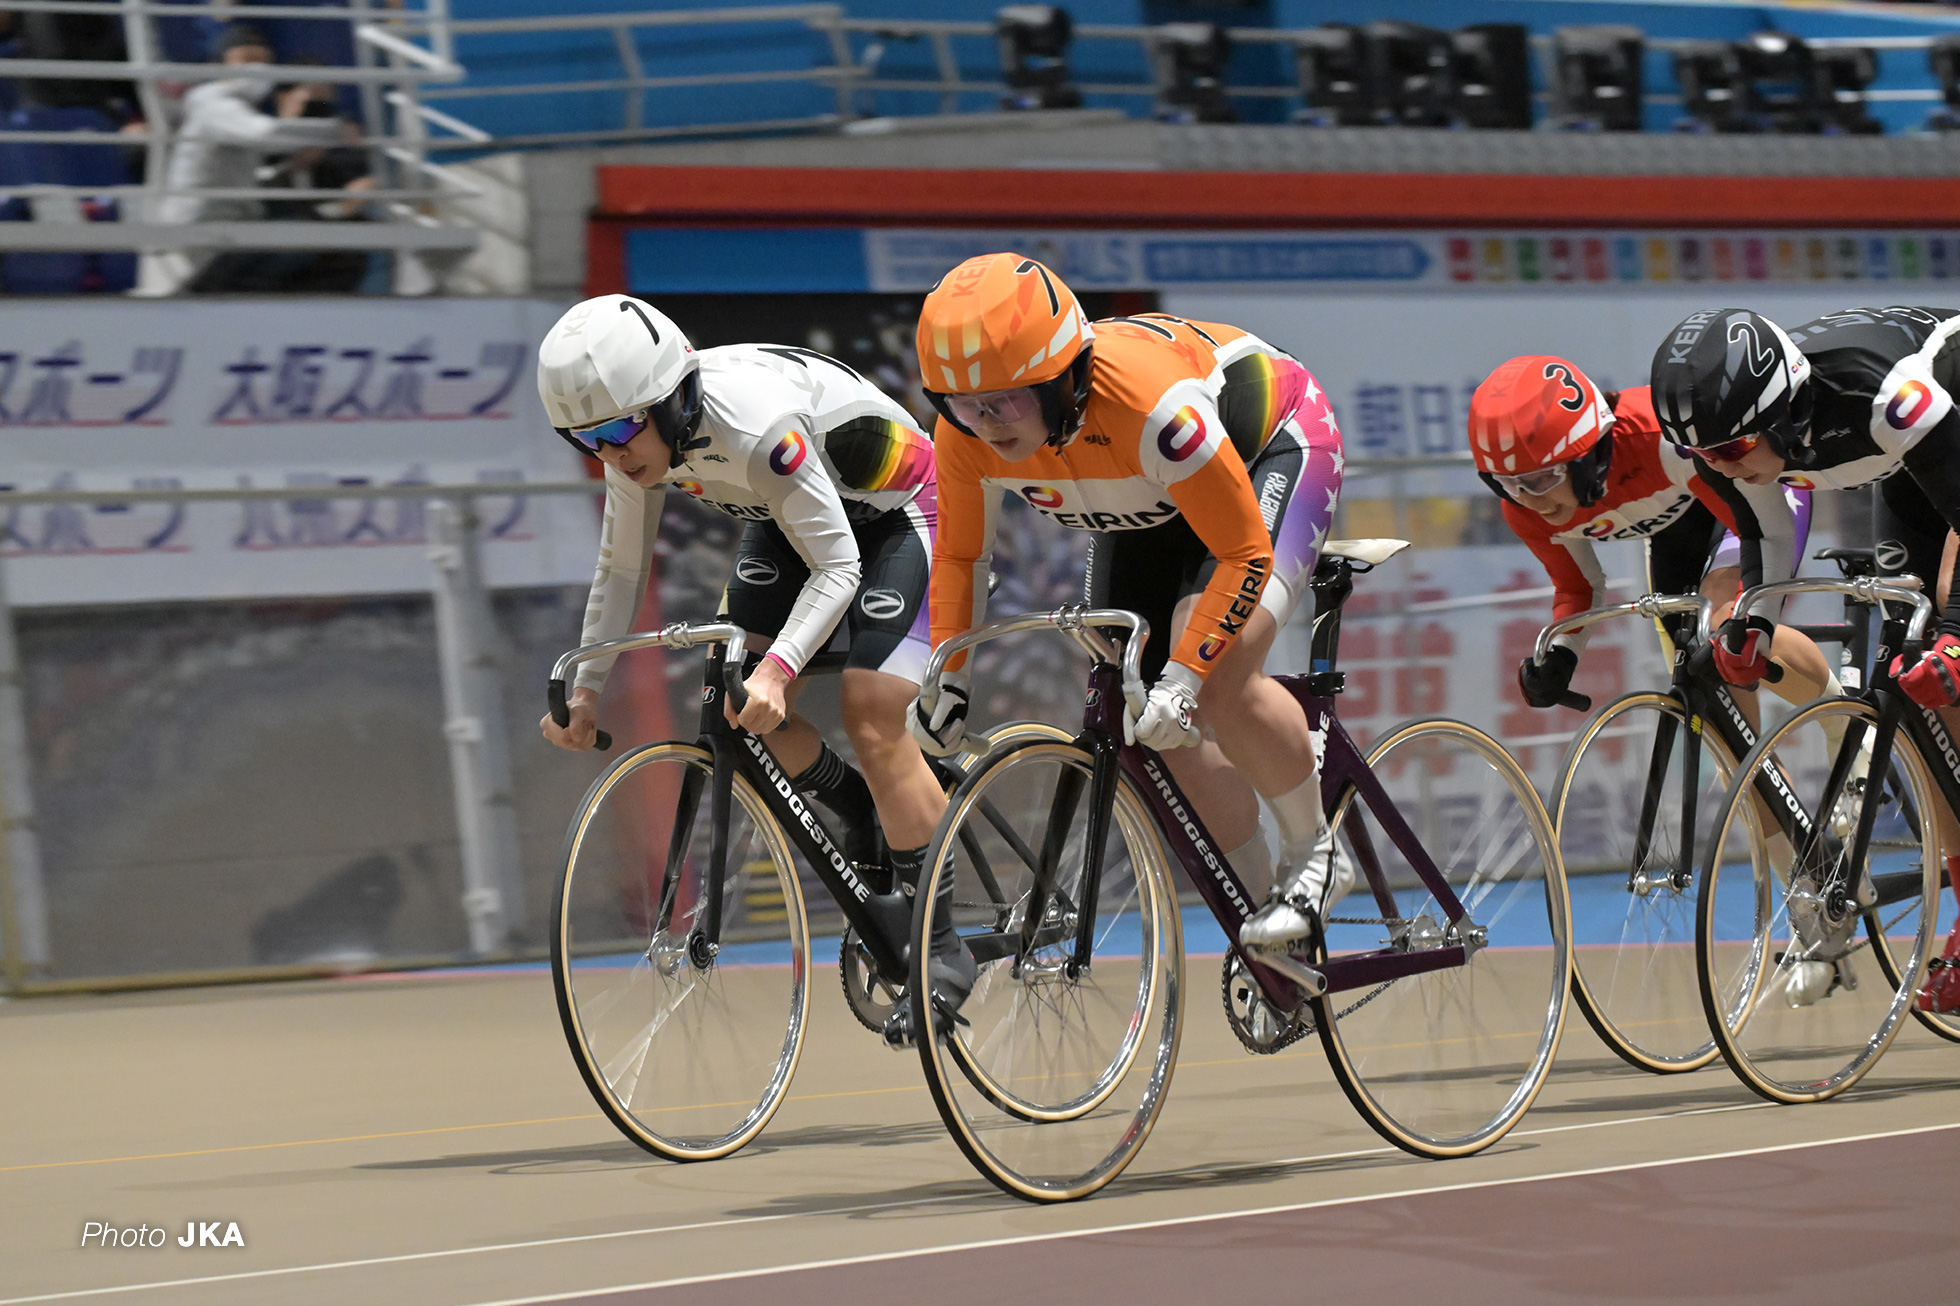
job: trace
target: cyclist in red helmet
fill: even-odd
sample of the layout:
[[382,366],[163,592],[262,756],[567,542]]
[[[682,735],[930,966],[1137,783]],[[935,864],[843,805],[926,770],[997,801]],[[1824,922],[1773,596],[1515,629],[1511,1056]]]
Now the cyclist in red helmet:
[[[1662,440],[1647,386],[1606,394],[1575,364],[1554,356],[1533,354],[1504,362],[1476,389],[1471,402],[1470,441],[1474,462],[1484,481],[1504,499],[1504,519],[1544,564],[1555,584],[1554,620],[1597,606],[1606,581],[1593,544],[1602,540],[1644,539],[1650,593],[1706,593],[1716,604],[1716,620],[1726,620],[1740,589],[1791,576],[1808,528],[1809,493],[1771,485],[1755,486],[1708,474],[1700,461]],[[1714,659],[1720,675],[1737,688],[1750,689],[1764,676],[1771,654],[1787,671],[1776,692],[1796,703],[1840,689],[1816,644],[1794,629],[1774,626],[1776,613],[1765,607],[1732,617],[1747,626],[1747,637],[1733,653],[1725,640],[1714,641]],[[1553,707],[1569,686],[1587,637],[1582,631],[1558,637],[1542,663],[1527,657],[1519,666],[1519,687],[1532,707]]]

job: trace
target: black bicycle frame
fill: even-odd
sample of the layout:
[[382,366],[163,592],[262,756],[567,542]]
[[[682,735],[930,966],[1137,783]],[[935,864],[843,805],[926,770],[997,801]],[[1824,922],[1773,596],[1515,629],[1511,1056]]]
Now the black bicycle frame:
[[[1871,668],[1868,687],[1858,695],[1876,709],[1872,757],[1889,759],[1895,735],[1902,730],[1928,762],[1935,783],[1950,811],[1960,815],[1960,748],[1935,710],[1916,704],[1898,687],[1891,673],[1892,649],[1903,645],[1906,628],[1904,619],[1887,617],[1881,627],[1880,645]],[[1846,783],[1851,762],[1862,742],[1863,722],[1847,731],[1825,788],[1825,803],[1834,802]],[[1873,876],[1878,892],[1878,907],[1917,896],[1918,875],[1912,871]],[[1870,795],[1860,806],[1860,817],[1847,865],[1864,865],[1879,804]],[[1910,803],[1910,795],[1903,785],[1895,784],[1893,791],[1903,806]],[[1920,823],[1929,818],[1927,813],[1910,813]],[[1942,867],[1941,884],[1950,882]],[[1944,766],[1930,765],[1937,757]]]
[[659,931],[669,930],[684,859],[699,807],[701,783],[711,783],[709,864],[702,917],[687,943],[692,963],[705,969],[719,949],[728,853],[727,837],[732,805],[732,779],[737,774],[746,779],[835,900],[882,974],[896,984],[905,982],[911,900],[899,890],[876,894],[844,855],[809,799],[802,795],[761,739],[728,723],[723,714],[726,657],[719,644],[711,651],[703,684],[698,744],[712,759],[712,778],[690,770],[683,782],[678,817],[671,838],[656,925]]

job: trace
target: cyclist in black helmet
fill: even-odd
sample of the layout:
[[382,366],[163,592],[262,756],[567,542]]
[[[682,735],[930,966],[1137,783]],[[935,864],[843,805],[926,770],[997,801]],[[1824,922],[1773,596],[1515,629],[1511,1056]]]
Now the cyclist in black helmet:
[[[1651,366],[1652,398],[1664,437],[1698,455],[1714,472],[1753,484],[1782,483],[1813,489],[1849,489],[1881,482],[1888,527],[1902,514],[1929,519],[1913,523],[1919,557],[1886,556],[1888,572],[1909,564],[1929,586],[1937,585],[1943,607],[1938,634],[1922,658],[1908,669],[1895,657],[1892,669],[1902,690],[1925,708],[1944,710],[1960,705],[1960,592],[1933,544],[1949,529],[1960,530],[1960,364],[1960,309],[1895,306],[1851,309],[1818,318],[1789,331],[1747,309],[1723,308],[1690,314],[1659,346]],[[1725,622],[1719,639],[1758,678],[1766,667],[1771,628],[1757,616]],[[1960,983],[1944,968],[1919,999],[1929,1009],[1960,1010]],[[1941,822],[1948,874],[1960,890],[1960,849],[1949,817]],[[1946,947],[1949,960],[1960,955],[1960,928]]]

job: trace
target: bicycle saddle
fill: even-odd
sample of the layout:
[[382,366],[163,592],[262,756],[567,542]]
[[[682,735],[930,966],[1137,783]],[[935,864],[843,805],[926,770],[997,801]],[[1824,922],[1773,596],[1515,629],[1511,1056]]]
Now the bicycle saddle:
[[1340,540],[1330,539],[1324,542],[1321,552],[1324,556],[1339,556],[1370,565],[1378,565],[1410,546],[1408,541],[1382,538],[1369,539]]

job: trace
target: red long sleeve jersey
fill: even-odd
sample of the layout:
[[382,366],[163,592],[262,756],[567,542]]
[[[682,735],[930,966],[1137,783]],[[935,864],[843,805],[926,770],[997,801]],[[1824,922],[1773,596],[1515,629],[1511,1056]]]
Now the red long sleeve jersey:
[[1646,538],[1681,518],[1697,498],[1732,532],[1737,530],[1736,515],[1717,489],[1699,474],[1697,460],[1662,439],[1647,386],[1621,392],[1616,401],[1612,454],[1605,492],[1592,506],[1579,508],[1567,522],[1554,526],[1539,514],[1507,501],[1502,505],[1506,522],[1546,567],[1555,585],[1554,621],[1598,605],[1606,577],[1593,546],[1595,541]]

